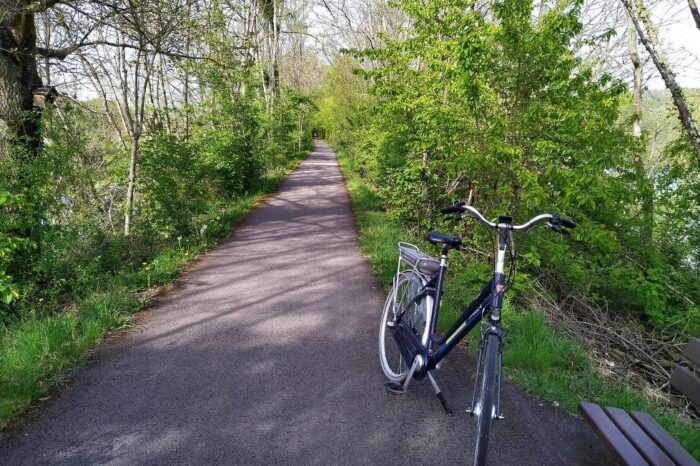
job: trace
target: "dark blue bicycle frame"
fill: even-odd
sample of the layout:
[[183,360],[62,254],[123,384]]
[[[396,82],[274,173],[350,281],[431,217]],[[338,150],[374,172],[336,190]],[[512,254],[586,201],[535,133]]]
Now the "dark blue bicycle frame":
[[486,315],[493,289],[493,279],[488,283],[474,300],[467,306],[445,334],[440,339],[435,332],[440,308],[442,285],[446,267],[440,267],[438,274],[426,284],[422,292],[419,292],[417,297],[427,294],[434,294],[433,309],[429,341],[429,347],[438,346],[437,350],[429,355],[427,367],[422,372],[423,377],[427,371],[433,370],[440,362],[482,319]]
[[[438,274],[430,280],[414,299],[415,301],[428,294],[432,294],[434,299],[429,341],[427,351],[437,346],[435,352],[428,351],[427,357],[428,363],[414,376],[420,379],[426,375],[428,371],[433,370],[442,360],[487,314],[490,322],[490,332],[496,333],[500,336],[500,312],[502,307],[505,278],[504,274],[496,272],[490,282],[484,287],[476,298],[465,308],[441,339],[436,336],[436,331],[442,294],[443,280],[447,267],[444,263],[447,256],[448,249],[444,248],[442,252],[443,261],[440,266]],[[499,249],[504,251],[506,247],[506,235],[499,235]]]

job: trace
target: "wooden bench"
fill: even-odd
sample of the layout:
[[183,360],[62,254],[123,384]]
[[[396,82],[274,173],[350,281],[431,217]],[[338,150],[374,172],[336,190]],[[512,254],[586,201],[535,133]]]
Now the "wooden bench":
[[[629,466],[642,466],[646,465],[663,466],[700,466],[700,464],[648,414],[634,411],[629,413],[619,408],[601,406],[583,401],[578,407],[580,412],[606,446],[615,454],[622,464]],[[700,407],[700,380],[691,368],[678,365],[671,376],[671,384],[688,398],[695,406]],[[684,355],[694,365],[700,367],[700,340],[693,338],[686,347]]]
[[[685,395],[695,406],[700,408],[700,379],[692,369],[681,365],[677,365],[672,373],[670,381],[672,386]],[[696,368],[700,367],[700,339],[696,338],[692,338],[685,348],[684,355]]]

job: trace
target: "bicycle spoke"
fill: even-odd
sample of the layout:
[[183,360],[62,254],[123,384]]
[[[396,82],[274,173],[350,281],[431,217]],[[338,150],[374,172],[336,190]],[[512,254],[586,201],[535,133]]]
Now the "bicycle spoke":
[[389,325],[392,321],[396,323],[397,319],[403,322],[410,328],[417,332],[422,341],[428,337],[425,333],[426,325],[424,321],[426,317],[425,309],[430,299],[423,298],[419,303],[413,301],[415,294],[419,292],[425,284],[420,276],[409,273],[403,273],[395,281],[395,287],[387,298],[380,331],[380,361],[385,375],[390,382],[398,383],[405,379],[407,373],[410,368],[410,363],[404,357],[395,339],[395,325]]

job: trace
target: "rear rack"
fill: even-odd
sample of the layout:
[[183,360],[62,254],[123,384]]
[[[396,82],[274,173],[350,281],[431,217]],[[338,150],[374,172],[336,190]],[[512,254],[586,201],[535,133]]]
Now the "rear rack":
[[406,267],[410,268],[413,273],[417,273],[429,277],[437,275],[439,269],[440,263],[437,259],[430,256],[424,253],[416,246],[412,244],[404,242],[398,242],[399,256],[399,260],[397,266],[397,276],[401,272],[402,264]]

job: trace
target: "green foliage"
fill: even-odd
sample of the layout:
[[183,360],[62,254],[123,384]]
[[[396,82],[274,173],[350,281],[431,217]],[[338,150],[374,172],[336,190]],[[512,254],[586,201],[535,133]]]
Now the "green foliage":
[[519,313],[512,311],[512,307],[505,307],[503,317],[508,323],[507,345],[504,357],[504,362],[508,367],[525,369],[542,372],[544,371],[565,369],[586,370],[591,368],[584,350],[562,334],[558,335],[547,329],[544,322],[544,315],[537,311]]
[[[638,318],[646,327],[663,334],[697,335],[700,331],[700,301],[697,252],[698,178],[687,147],[669,146],[668,163],[652,177],[656,200],[655,212],[644,212],[648,186],[636,170],[635,157],[645,150],[644,141],[634,141],[620,110],[628,103],[624,86],[606,76],[596,76],[576,59],[572,46],[578,34],[580,1],[564,2],[541,14],[534,14],[529,0],[505,0],[486,10],[469,0],[397,1],[411,27],[369,50],[355,52],[327,72],[319,101],[321,124],[332,143],[348,155],[343,163],[357,215],[363,248],[384,284],[393,272],[396,241],[408,237],[413,241],[427,228],[463,235],[467,249],[478,253],[452,256],[441,329],[488,274],[490,236],[470,222],[457,226],[438,222],[438,209],[459,199],[468,200],[491,218],[511,213],[518,222],[542,212],[559,213],[580,223],[569,241],[541,230],[519,239],[519,273],[548,281],[562,296],[575,292],[614,312]],[[667,414],[644,396],[596,374],[582,348],[564,334],[547,328],[540,314],[514,312],[528,292],[526,279],[514,288],[504,320],[508,325],[508,344],[505,355],[508,374],[529,391],[558,402],[573,413],[581,399],[650,412],[697,457],[698,430],[674,414]],[[357,74],[367,79],[357,84]]]
[[372,258],[372,265],[374,273],[379,277],[382,283],[389,284],[396,270],[396,245],[404,233],[401,228],[383,220],[386,215],[380,197],[370,189],[368,185],[362,182],[355,174],[356,167],[351,167],[351,160],[341,152],[339,156],[339,162],[345,176],[345,180],[352,199],[353,210],[359,228],[361,249]]
[[[36,245],[31,239],[12,235],[7,232],[0,231],[0,306],[8,306],[20,297],[19,289],[13,281],[11,276],[7,274],[7,270],[12,262],[15,255],[22,251],[26,251],[31,249]],[[22,209],[22,196],[14,195],[7,191],[0,191],[0,208],[6,211],[17,208]]]
[[317,99],[318,105],[318,111],[314,116],[314,125],[324,130],[324,138],[335,145],[346,147],[360,138],[355,133],[364,127],[363,116],[367,116],[366,109],[369,102],[366,82],[359,76],[355,75],[353,71],[358,65],[357,61],[341,54],[336,60],[334,64],[325,71],[323,86]]
[[[616,406],[629,410],[640,410],[652,414],[695,458],[700,458],[700,430],[684,417],[657,404],[624,384],[604,378],[597,373],[584,349],[563,332],[546,327],[542,313],[531,310],[522,313],[513,301],[507,299],[502,315],[505,328],[504,369],[505,375],[527,391],[555,403],[571,413],[575,413],[580,402],[586,400],[609,406]],[[382,199],[358,174],[358,166],[341,150],[338,157],[348,186],[359,230],[362,251],[369,257],[374,272],[383,284],[390,286],[396,263],[396,241],[408,241],[419,245],[424,251],[430,251],[431,245],[411,235],[384,214]],[[479,290],[479,285],[490,272],[488,265],[477,261],[457,261],[454,253],[451,259],[446,291],[441,310],[439,326],[444,332],[461,311],[460,304],[467,304]],[[527,279],[516,282],[516,293],[527,290]],[[477,337],[471,334],[468,349],[475,350]]]
[[128,323],[128,312],[136,308],[137,303],[130,294],[123,291],[121,293],[97,294],[83,302],[75,309],[43,318],[34,318],[23,320],[10,327],[5,328],[0,336],[2,347],[0,354],[0,422],[24,407],[35,397],[41,394],[60,377],[61,372],[80,357],[84,350],[100,338],[107,329],[122,327]]
[[[345,57],[327,73],[319,100],[319,117],[332,143],[346,150],[363,177],[375,186],[389,216],[411,232],[434,228],[465,234],[468,246],[481,250],[490,242],[483,229],[435,224],[438,209],[459,199],[468,199],[491,219],[508,212],[519,222],[541,212],[559,213],[580,223],[570,242],[543,232],[529,234],[519,245],[525,272],[542,273],[560,289],[585,294],[608,307],[636,317],[657,330],[693,334],[700,331],[700,317],[697,263],[689,259],[694,253],[685,246],[669,254],[675,242],[691,245],[687,232],[649,244],[647,216],[639,214],[646,187],[638,181],[633,160],[641,145],[632,139],[619,111],[625,99],[625,87],[606,76],[597,77],[577,60],[571,46],[580,30],[578,1],[565,2],[533,18],[530,0],[508,0],[496,3],[488,15],[470,0],[403,1],[396,3],[412,24],[396,39],[385,38],[383,46],[354,52],[354,59]],[[669,185],[679,197],[670,209],[680,213],[682,191],[675,176]],[[366,83],[357,82],[358,74],[365,75]],[[372,66],[358,69],[363,60]]]
[[[156,249],[134,253],[131,248],[143,248],[143,244],[130,239],[115,239],[102,249],[102,255],[76,262],[75,257],[51,268],[52,273],[65,273],[66,277],[53,277],[52,288],[61,288],[60,292],[54,290],[54,302],[69,293],[76,299],[76,304],[59,311],[48,312],[41,305],[44,301],[24,302],[23,312],[0,326],[0,429],[11,416],[20,412],[60,380],[65,370],[80,360],[85,350],[103,337],[108,330],[129,326],[130,314],[145,303],[134,296],[134,291],[171,282],[179,274],[181,266],[202,251],[213,245],[218,238],[228,235],[232,224],[242,217],[263,195],[277,185],[298,158],[294,157],[286,166],[267,173],[252,193],[224,203],[217,203],[198,218],[208,227],[198,234],[180,238]],[[51,242],[58,250],[68,247],[52,235]],[[124,257],[130,257],[129,262],[123,263]]]
[[130,313],[144,303],[134,297],[136,292],[173,281],[183,264],[230,233],[232,224],[279,181],[311,146],[311,126],[307,123],[314,106],[310,97],[281,88],[279,95],[264,96],[252,82],[260,78],[242,70],[239,64],[222,61],[197,68],[200,102],[181,109],[147,108],[148,119],[137,150],[136,178],[130,235],[123,235],[131,141],[105,113],[105,108],[117,115],[115,103],[59,101],[60,110],[47,107],[42,116],[44,145],[34,154],[20,146],[10,148],[9,157],[0,157],[0,425],[60,380],[63,371],[79,360],[85,349],[100,339],[108,330],[128,325]]
[[[231,175],[217,167],[210,167],[208,158],[210,153],[216,145],[208,140],[209,144],[199,143],[207,148],[197,152],[192,145],[182,143],[173,134],[163,134],[148,139],[142,146],[142,153],[140,163],[140,182],[142,201],[148,207],[142,214],[139,222],[164,239],[193,233],[192,216],[199,214],[206,208],[208,200],[220,194],[212,189],[211,183],[217,179],[228,180],[221,183],[226,185]],[[197,154],[206,161],[202,164],[196,158]]]
[[259,146],[261,137],[260,130],[266,115],[244,96],[236,96],[217,90],[206,104],[212,110],[198,119],[194,135],[194,144],[199,150],[200,161],[205,169],[212,174],[212,178],[220,183],[222,190],[233,195],[242,193],[255,185],[263,173],[263,148]]
[[89,108],[66,104],[59,115],[47,110],[44,116],[44,148],[39,154],[28,154],[18,147],[10,157],[0,160],[0,320],[35,312],[45,306],[56,306],[89,293],[99,281],[150,261],[156,251],[175,243],[185,244],[191,240],[217,237],[221,216],[230,202],[254,192],[267,184],[267,177],[288,166],[310,145],[310,129],[298,129],[301,114],[309,113],[302,95],[276,97],[276,112],[269,114],[259,100],[233,91],[230,84],[219,80],[212,81],[210,97],[190,112],[192,132],[187,139],[157,123],[140,141],[132,230],[129,237],[122,236],[128,165],[128,141],[124,142],[110,128],[108,119],[94,117]]

